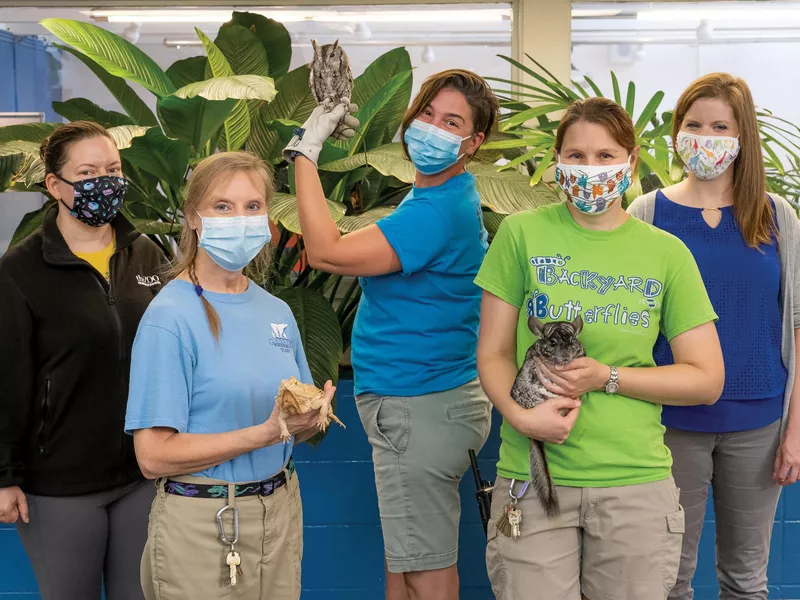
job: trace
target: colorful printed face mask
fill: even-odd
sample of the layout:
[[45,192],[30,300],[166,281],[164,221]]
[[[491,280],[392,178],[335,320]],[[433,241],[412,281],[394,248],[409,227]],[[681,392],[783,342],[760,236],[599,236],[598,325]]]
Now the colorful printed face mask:
[[255,216],[225,217],[201,217],[202,225],[202,232],[199,239],[199,247],[203,248],[217,265],[228,271],[235,272],[244,269],[272,238],[267,214]]
[[462,137],[419,120],[414,120],[404,134],[404,140],[408,149],[409,156],[417,170],[426,175],[431,175],[439,173],[454,165],[463,155],[459,155],[462,141],[468,139],[473,135]]
[[702,136],[680,131],[677,137],[676,144],[678,154],[690,172],[702,180],[711,180],[722,174],[733,162],[739,154],[740,146],[738,138],[722,136]]
[[617,165],[591,166],[587,165],[570,165],[559,162],[556,171],[556,180],[562,188],[573,206],[583,213],[595,215],[603,213],[616,204],[620,199],[622,195],[630,186],[631,174],[630,161],[623,164]]
[[99,227],[109,223],[116,217],[123,204],[128,185],[127,180],[123,177],[107,175],[71,182],[55,174],[58,179],[74,187],[74,201],[72,209],[60,200],[70,211],[70,215],[90,226]]

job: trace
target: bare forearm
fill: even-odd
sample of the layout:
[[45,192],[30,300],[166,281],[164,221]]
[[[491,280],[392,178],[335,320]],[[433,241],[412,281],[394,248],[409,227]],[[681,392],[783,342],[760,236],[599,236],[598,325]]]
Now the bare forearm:
[[724,382],[724,376],[693,365],[683,364],[646,368],[619,368],[619,393],[634,398],[658,404],[676,406],[707,405],[714,404],[720,396]]
[[329,212],[318,172],[314,164],[303,156],[298,156],[295,161],[295,176],[299,215],[301,223],[304,243],[309,259],[313,263],[317,263],[333,252],[333,247],[340,238],[341,234]]
[[135,441],[137,459],[144,475],[149,479],[194,473],[207,469],[257,449],[278,443],[280,439],[278,428],[269,423],[224,433],[207,434],[171,433],[157,436],[155,431],[146,431],[136,432]]

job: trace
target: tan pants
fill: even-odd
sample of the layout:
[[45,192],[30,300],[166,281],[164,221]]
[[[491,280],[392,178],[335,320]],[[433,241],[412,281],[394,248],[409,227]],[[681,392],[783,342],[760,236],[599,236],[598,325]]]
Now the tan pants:
[[[296,472],[286,484],[267,497],[255,496],[237,497],[234,504],[239,510],[239,540],[235,548],[241,558],[241,571],[236,587],[231,586],[226,557],[230,548],[223,545],[218,535],[215,515],[228,500],[177,496],[164,492],[164,482],[159,482],[158,493],[151,510],[147,541],[141,563],[141,581],[146,600],[298,600],[301,591],[302,513],[299,485]],[[183,483],[226,484],[214,480],[187,476],[174,479]],[[227,537],[233,536],[233,511],[227,510],[223,518]]]
[[[488,531],[487,566],[496,600],[580,600],[582,592],[588,600],[664,600],[677,579],[685,514],[678,502],[679,492],[671,478],[659,482],[610,488],[583,488],[557,487],[562,516],[553,520],[548,519],[531,488],[517,504],[522,512],[521,538],[515,540],[498,533],[496,524],[509,500],[509,480],[498,477],[493,494],[492,513]],[[514,491],[519,492],[519,482]]]

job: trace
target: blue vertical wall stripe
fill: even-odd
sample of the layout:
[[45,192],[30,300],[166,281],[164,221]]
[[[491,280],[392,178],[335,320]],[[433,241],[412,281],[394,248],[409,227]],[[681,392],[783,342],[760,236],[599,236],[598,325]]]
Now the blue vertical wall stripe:
[[59,62],[52,54],[45,42],[34,37],[20,37],[0,30],[0,71],[4,78],[4,84],[0,89],[0,112],[44,112],[46,121],[60,121],[61,119],[52,109],[52,101],[61,101],[61,92]]

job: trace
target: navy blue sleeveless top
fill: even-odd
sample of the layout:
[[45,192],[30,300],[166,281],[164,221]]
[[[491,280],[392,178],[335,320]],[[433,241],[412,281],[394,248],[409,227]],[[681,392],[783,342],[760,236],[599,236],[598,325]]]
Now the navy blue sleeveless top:
[[[776,243],[756,249],[747,246],[730,207],[721,208],[721,221],[716,228],[710,227],[702,217],[702,210],[673,203],[659,190],[655,204],[654,225],[680,238],[692,252],[719,320],[716,324],[724,357],[725,373],[725,386],[720,400],[713,406],[663,407],[662,421],[665,426],[682,430],[719,433],[754,429],[770,425],[781,418],[787,373],[781,357],[782,323],[780,288],[781,267]],[[661,334],[654,349],[654,359],[658,365],[673,364],[673,357],[667,340]]]

